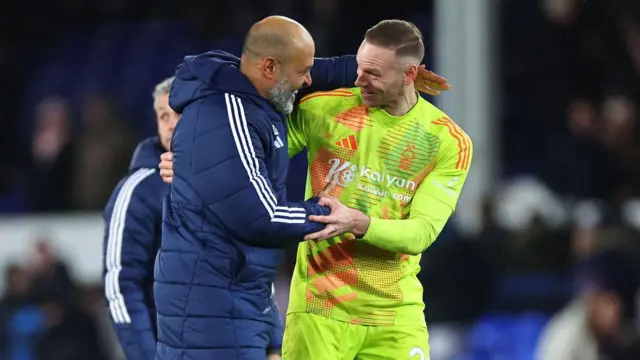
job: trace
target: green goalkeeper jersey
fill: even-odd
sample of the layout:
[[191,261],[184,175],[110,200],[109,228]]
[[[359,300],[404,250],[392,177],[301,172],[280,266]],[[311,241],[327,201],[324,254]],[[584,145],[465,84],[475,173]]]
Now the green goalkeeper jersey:
[[349,207],[357,209],[371,217],[369,229],[361,240],[350,234],[320,241],[306,241],[299,244],[291,288],[288,313],[307,312],[355,324],[378,325],[425,325],[423,313],[422,286],[417,277],[421,253],[435,241],[454,209],[467,176],[473,153],[471,139],[446,114],[420,97],[416,105],[404,116],[393,116],[379,108],[370,108],[362,104],[358,87],[311,94],[302,99],[288,120],[289,156],[295,155],[307,147],[309,166],[306,190],[307,199],[315,196],[332,180],[338,185],[332,194]]

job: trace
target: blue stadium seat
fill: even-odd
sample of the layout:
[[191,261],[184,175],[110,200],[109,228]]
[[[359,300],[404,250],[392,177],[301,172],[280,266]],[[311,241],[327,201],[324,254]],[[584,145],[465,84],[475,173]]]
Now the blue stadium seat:
[[519,312],[531,309],[551,313],[557,311],[570,299],[573,294],[572,282],[570,276],[558,274],[526,273],[524,274],[513,274],[502,276],[496,285],[493,301],[492,308],[499,311],[514,312]]
[[486,315],[477,321],[471,331],[469,338],[469,353],[464,356],[464,360],[533,360],[538,338],[549,318],[545,315],[534,313],[527,313],[518,315],[498,314]]

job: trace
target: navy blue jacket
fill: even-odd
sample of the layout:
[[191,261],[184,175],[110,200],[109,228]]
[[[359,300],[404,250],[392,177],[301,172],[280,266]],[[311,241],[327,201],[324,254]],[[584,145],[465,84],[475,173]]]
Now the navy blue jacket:
[[141,142],[134,153],[128,175],[121,180],[113,192],[104,212],[105,226],[104,247],[103,251],[105,292],[112,320],[120,343],[128,359],[154,359],[156,348],[156,323],[155,304],[153,298],[153,265],[161,240],[162,199],[169,187],[162,180],[157,169],[160,156],[164,151],[156,136]]
[[[170,191],[164,203],[162,243],[155,269],[155,294],[158,317],[158,344],[157,359],[264,359],[274,322],[270,303],[271,287],[278,266],[283,258],[283,246],[301,241],[304,235],[322,229],[323,225],[307,221],[309,214],[328,214],[329,210],[313,201],[301,202],[287,202],[285,186],[288,164],[285,118],[273,109],[239,70],[239,59],[223,52],[211,52],[187,57],[177,69],[170,95],[170,106],[182,115],[173,134],[174,176]],[[312,72],[314,91],[353,85],[357,67],[354,56],[329,59],[316,59]]]

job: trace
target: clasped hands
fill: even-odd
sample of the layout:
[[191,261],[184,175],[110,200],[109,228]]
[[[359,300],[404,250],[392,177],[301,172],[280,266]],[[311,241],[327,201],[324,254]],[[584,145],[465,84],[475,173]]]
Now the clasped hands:
[[[359,211],[348,207],[340,202],[337,198],[329,195],[337,185],[331,181],[318,195],[318,205],[327,206],[332,212],[327,216],[312,215],[308,217],[309,221],[321,223],[326,225],[324,229],[317,232],[306,235],[303,240],[322,240],[348,233],[352,233],[357,237],[361,237],[367,232],[370,222],[370,218],[366,215]],[[161,155],[161,161],[159,165],[160,175],[165,183],[171,183],[173,179],[173,152],[166,152]]]
[[361,237],[367,232],[370,222],[370,218],[366,215],[359,211],[348,207],[340,202],[337,198],[330,195],[332,191],[337,185],[331,181],[318,195],[318,205],[327,206],[332,212],[328,215],[324,216],[318,215],[312,215],[307,218],[311,221],[326,224],[324,229],[314,233],[305,236],[303,240],[319,240],[326,239],[346,233],[352,233],[357,237]]

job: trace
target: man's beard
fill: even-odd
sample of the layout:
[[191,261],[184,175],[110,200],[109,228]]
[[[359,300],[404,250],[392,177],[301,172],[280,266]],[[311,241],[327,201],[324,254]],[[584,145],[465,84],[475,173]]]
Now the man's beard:
[[293,89],[290,82],[283,78],[282,77],[269,91],[269,100],[276,110],[284,115],[289,115],[293,110],[293,108],[297,91]]

